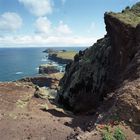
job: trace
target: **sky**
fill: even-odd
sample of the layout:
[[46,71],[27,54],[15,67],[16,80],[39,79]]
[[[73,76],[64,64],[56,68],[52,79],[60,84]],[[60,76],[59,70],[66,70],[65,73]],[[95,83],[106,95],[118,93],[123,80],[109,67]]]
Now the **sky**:
[[60,46],[58,47],[70,46],[74,47],[79,46],[91,46],[98,39],[102,37],[106,34],[104,22],[104,13],[110,11],[119,12],[127,6],[131,6],[139,0],[0,0],[0,47],[51,47],[55,47]]

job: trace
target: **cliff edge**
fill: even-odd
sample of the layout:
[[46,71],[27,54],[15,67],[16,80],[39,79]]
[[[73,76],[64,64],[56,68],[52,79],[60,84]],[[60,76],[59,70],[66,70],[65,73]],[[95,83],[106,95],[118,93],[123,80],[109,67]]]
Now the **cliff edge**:
[[112,13],[114,12],[105,13],[104,17],[105,21],[107,34],[106,33],[105,37],[99,40],[92,46],[86,50],[82,51],[75,55],[74,61],[66,66],[66,72],[64,76],[60,82],[60,88],[57,99],[59,103],[63,104],[67,108],[75,112],[81,112],[89,110],[96,110],[102,103],[106,97],[113,94],[114,100],[113,105],[115,105],[118,112],[123,114],[124,110],[126,110],[124,114],[128,114],[125,119],[128,120],[131,118],[136,122],[140,123],[140,3],[138,3],[130,8],[128,7],[120,13]]

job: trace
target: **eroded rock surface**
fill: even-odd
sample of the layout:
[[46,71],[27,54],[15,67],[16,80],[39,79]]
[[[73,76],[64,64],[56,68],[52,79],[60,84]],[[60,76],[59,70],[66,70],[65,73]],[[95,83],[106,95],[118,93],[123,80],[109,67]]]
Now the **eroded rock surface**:
[[[123,10],[123,13],[105,13],[105,22],[106,26],[107,34],[104,38],[99,40],[92,46],[84,51],[80,51],[75,57],[74,61],[70,64],[66,66],[66,72],[63,78],[60,83],[61,88],[58,94],[58,102],[62,104],[66,107],[76,112],[80,112],[85,111],[92,109],[96,110],[105,97],[113,92],[116,93],[116,104],[120,106],[124,110],[130,107],[131,108],[133,103],[133,116],[128,109],[129,114],[131,115],[127,118],[134,117],[136,113],[138,118],[140,118],[140,109],[139,111],[140,104],[140,89],[139,85],[140,73],[140,25],[139,23],[140,3],[138,3],[130,9]],[[128,83],[129,86],[128,91],[131,87],[131,92],[123,92],[125,87]],[[137,84],[132,84],[135,80]],[[140,120],[135,118],[137,122]]]
[[51,64],[53,65],[50,64],[42,64],[44,65],[40,65],[39,68],[39,74],[48,74],[57,73],[61,71],[59,69],[58,71],[58,66],[56,65]]
[[52,73],[54,74],[44,75],[42,77],[42,75],[34,77],[30,77],[24,78],[20,80],[17,81],[22,82],[26,82],[36,85],[40,87],[44,87],[44,86],[48,87],[52,89],[57,89],[59,84],[59,81],[63,76],[65,74],[61,73]]

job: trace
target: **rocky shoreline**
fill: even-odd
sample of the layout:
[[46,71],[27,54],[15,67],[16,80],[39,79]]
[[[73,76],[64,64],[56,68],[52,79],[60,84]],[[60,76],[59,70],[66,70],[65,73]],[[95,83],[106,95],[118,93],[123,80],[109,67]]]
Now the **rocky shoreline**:
[[48,49],[43,52],[48,53],[48,59],[52,60],[53,61],[57,62],[61,64],[67,64],[73,61],[74,60],[74,56],[75,56],[77,52],[76,51],[72,51],[60,50],[56,50]]
[[[67,64],[73,61],[74,57],[74,55],[77,53],[73,51],[60,50],[48,49],[47,49],[43,51],[43,53],[47,53],[50,56],[54,54],[56,54],[63,53],[63,57],[61,58],[61,62],[59,62],[60,57],[55,59],[50,57],[47,59],[51,59],[49,60],[53,61],[46,64],[42,64],[39,66],[39,70],[38,71],[39,75],[38,76],[30,77],[26,77],[19,80],[16,81],[18,82],[24,82],[31,83],[40,87],[41,87],[45,86],[50,88],[52,87],[51,84],[56,87],[58,87],[59,82],[62,77],[63,77],[64,73],[64,71],[62,70],[60,70],[59,65],[62,64],[63,64],[62,68],[63,67]],[[69,60],[65,58],[68,55],[66,54],[70,54],[70,58]],[[57,84],[55,85],[54,83],[56,82]]]
[[43,64],[39,66],[39,74],[50,74],[60,72],[60,70],[59,70],[57,65],[53,64]]

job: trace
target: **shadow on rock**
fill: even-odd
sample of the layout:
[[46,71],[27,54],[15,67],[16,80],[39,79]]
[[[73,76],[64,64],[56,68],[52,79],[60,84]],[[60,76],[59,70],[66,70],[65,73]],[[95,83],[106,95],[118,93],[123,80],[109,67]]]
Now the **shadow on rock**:
[[46,111],[48,112],[54,116],[59,117],[69,117],[69,115],[68,115],[63,112],[59,111],[55,109],[50,109]]

